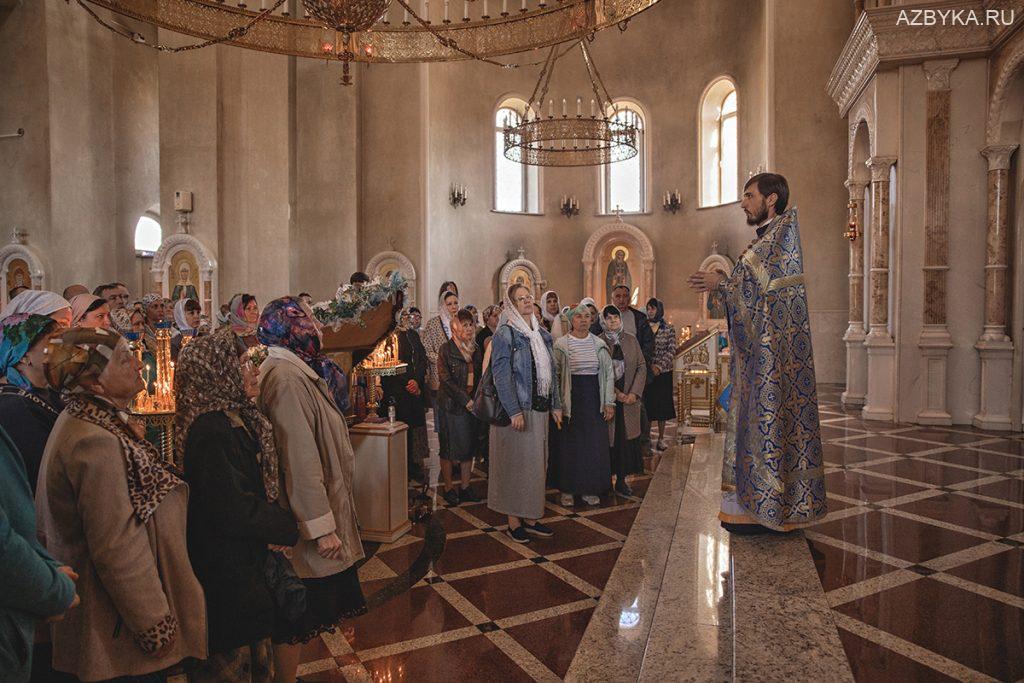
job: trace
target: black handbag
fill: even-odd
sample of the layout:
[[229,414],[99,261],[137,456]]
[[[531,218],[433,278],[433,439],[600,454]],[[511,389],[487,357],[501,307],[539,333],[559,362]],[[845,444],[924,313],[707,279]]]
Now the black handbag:
[[265,579],[272,594],[280,616],[291,622],[297,621],[306,611],[307,602],[306,588],[295,572],[289,560],[281,553],[270,551],[265,564]]
[[510,425],[511,421],[510,417],[499,400],[497,390],[493,380],[490,359],[488,354],[488,362],[475,393],[472,412],[476,418],[487,424],[502,427]]

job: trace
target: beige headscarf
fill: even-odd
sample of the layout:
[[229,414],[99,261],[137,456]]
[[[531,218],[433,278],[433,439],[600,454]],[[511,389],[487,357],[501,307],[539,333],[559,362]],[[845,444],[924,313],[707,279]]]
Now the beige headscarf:
[[72,312],[72,327],[78,327],[82,319],[92,305],[97,301],[104,301],[100,297],[87,293],[83,293],[73,297],[70,301]]

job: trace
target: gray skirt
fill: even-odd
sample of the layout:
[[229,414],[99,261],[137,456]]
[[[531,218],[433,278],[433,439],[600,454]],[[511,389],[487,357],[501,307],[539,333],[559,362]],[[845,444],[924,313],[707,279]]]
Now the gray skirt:
[[534,520],[544,517],[548,425],[549,421],[548,412],[529,411],[524,413],[526,430],[522,432],[515,431],[511,426],[503,427],[491,426],[488,474],[488,507],[498,513]]

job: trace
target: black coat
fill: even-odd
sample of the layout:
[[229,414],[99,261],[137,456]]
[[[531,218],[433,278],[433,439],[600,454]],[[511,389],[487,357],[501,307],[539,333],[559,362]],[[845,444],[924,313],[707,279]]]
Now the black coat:
[[[393,397],[396,409],[396,419],[405,423],[411,427],[417,427],[425,425],[426,396],[427,392],[425,385],[426,379],[427,361],[426,352],[418,333],[413,330],[397,331],[399,361],[408,364],[405,373],[395,376],[383,377],[381,384],[384,394],[384,400],[380,402],[379,415],[386,417],[388,398]],[[420,395],[409,393],[405,388],[409,380],[415,380],[420,388]]]
[[258,445],[237,416],[214,411],[196,418],[189,430],[184,453],[184,477],[190,487],[187,526],[188,548],[193,568],[206,593],[210,654],[225,652],[271,636],[275,622],[275,602],[265,580],[265,564],[269,553],[267,544],[294,546],[299,537],[293,514],[266,499],[258,456]]
[[472,389],[467,393],[468,374],[470,368],[453,338],[443,345],[439,350],[438,358],[439,395],[443,411],[453,414],[463,414],[467,412],[466,405],[472,399],[481,376],[482,369],[483,353],[481,347],[475,345],[472,357],[473,371],[474,375]]
[[58,416],[64,407],[57,392],[50,389],[34,389],[29,392],[13,385],[1,385],[0,390],[0,426],[5,430],[16,447],[24,463],[31,490],[35,494],[39,470],[46,443]]

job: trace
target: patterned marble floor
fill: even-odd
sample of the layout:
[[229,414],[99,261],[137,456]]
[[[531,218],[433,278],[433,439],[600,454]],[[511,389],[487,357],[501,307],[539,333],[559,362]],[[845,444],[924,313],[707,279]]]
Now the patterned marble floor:
[[[561,507],[556,490],[548,490],[545,523],[555,531],[555,537],[520,545],[506,538],[504,517],[489,510],[484,503],[447,507],[432,489],[430,505],[435,508],[430,522],[414,524],[414,531],[392,544],[367,549],[374,554],[358,570],[371,611],[310,643],[303,650],[299,674],[304,681],[556,681],[565,675],[642,502],[652,476],[643,474],[630,479],[634,496],[605,495],[598,506]],[[471,486],[476,494],[486,500],[486,471],[476,468]],[[436,453],[436,437],[431,431],[432,451]],[[436,456],[431,468],[436,483]]]
[[859,681],[894,680],[1021,680],[1024,676],[1024,435],[993,433],[962,426],[938,428],[862,421],[856,411],[844,411],[839,401],[840,387],[821,387],[820,407],[830,513],[826,520],[804,532],[855,679]]

